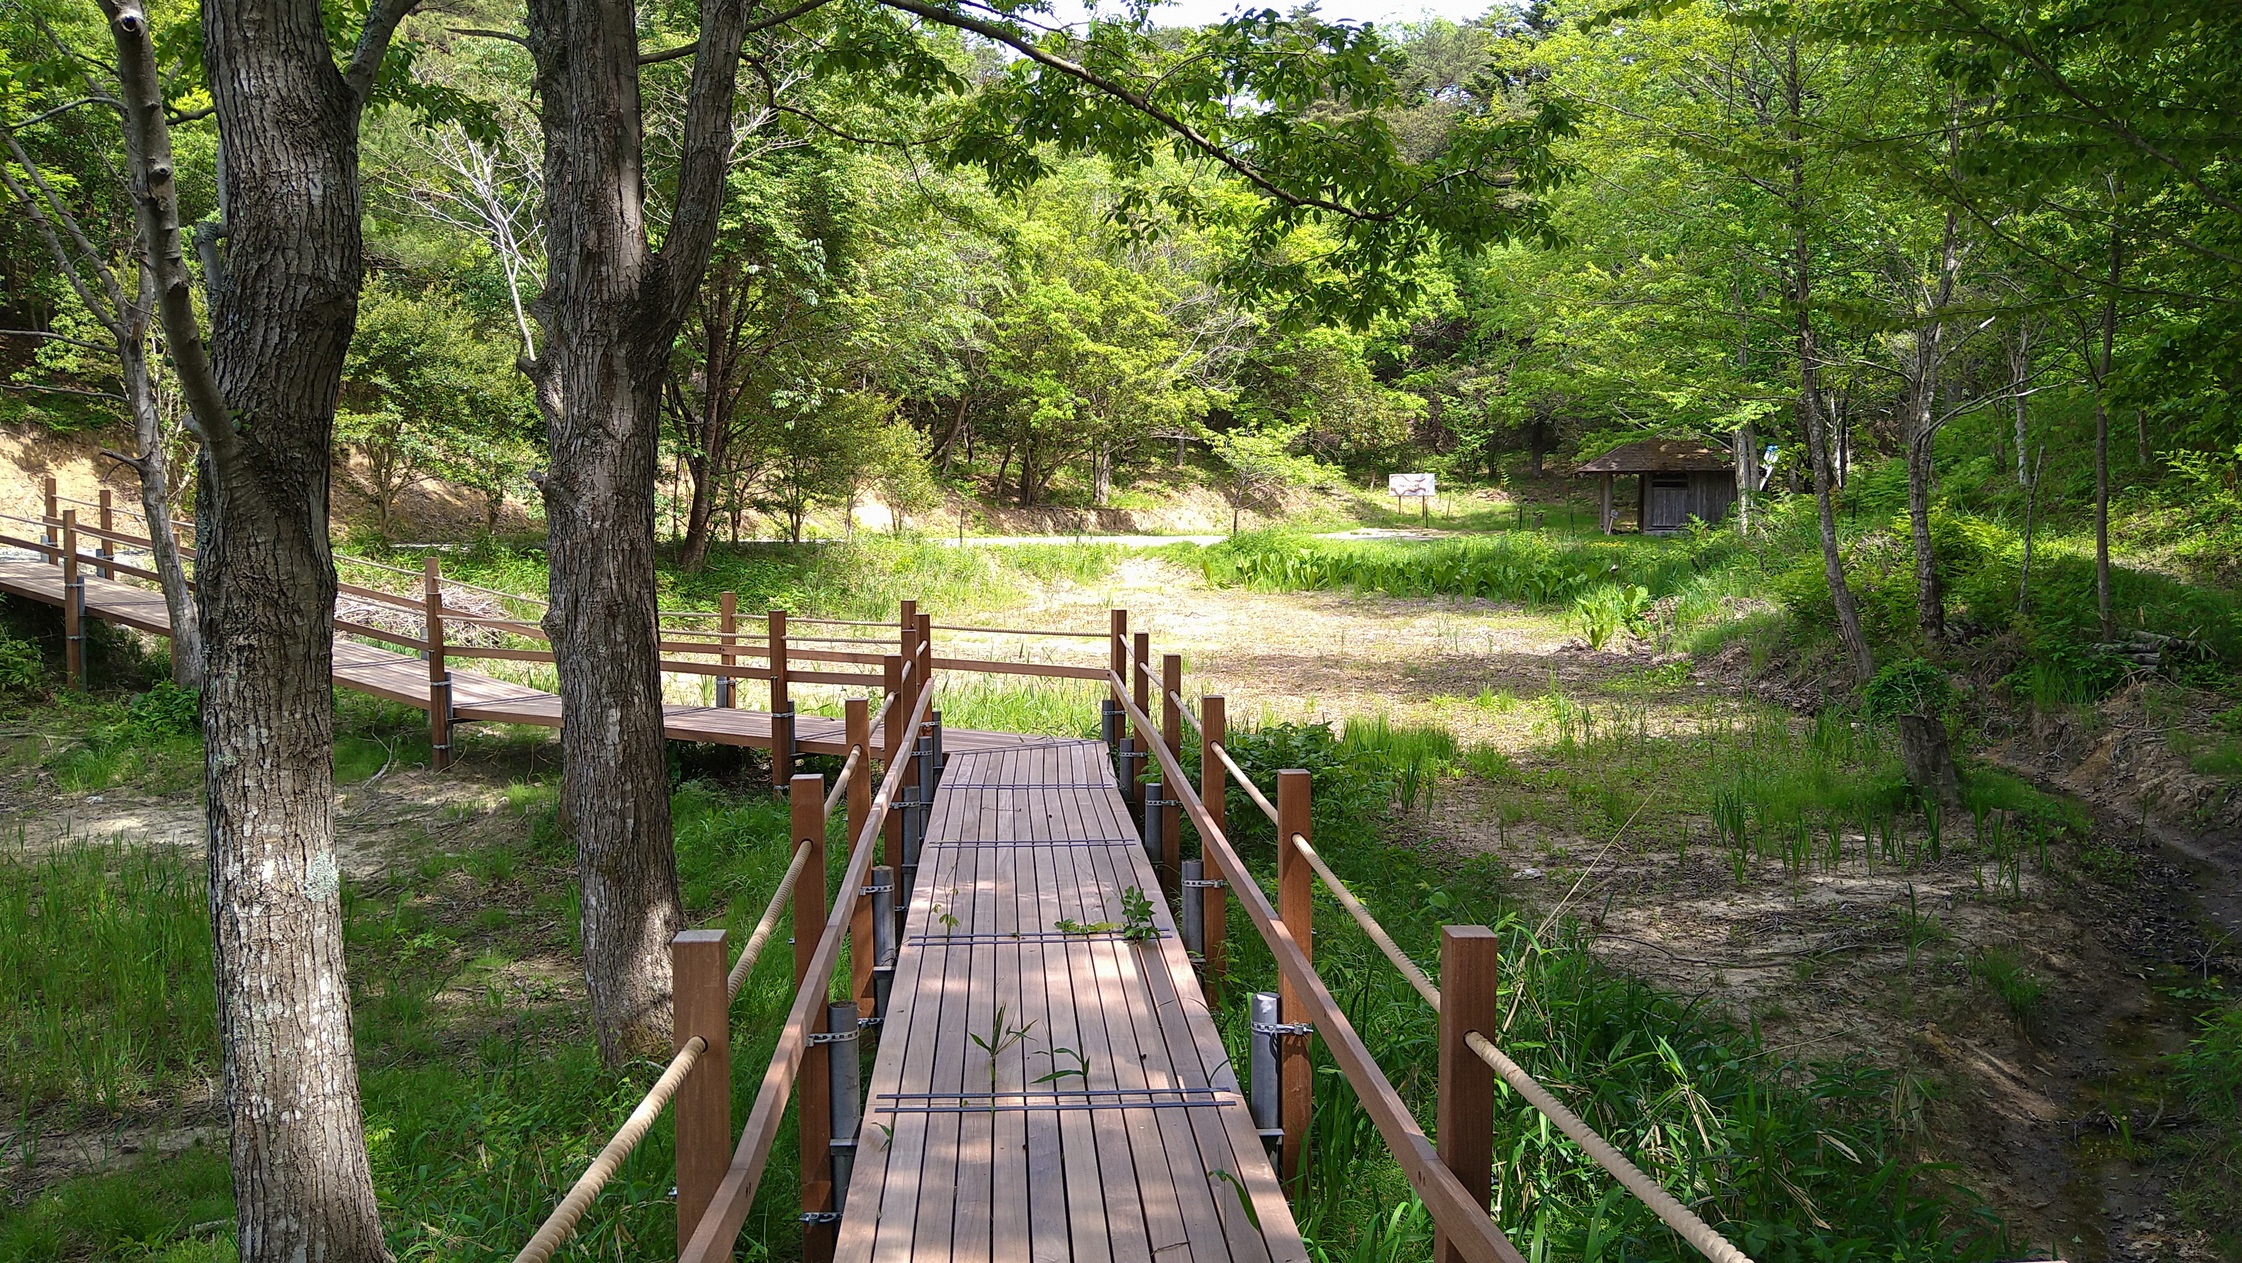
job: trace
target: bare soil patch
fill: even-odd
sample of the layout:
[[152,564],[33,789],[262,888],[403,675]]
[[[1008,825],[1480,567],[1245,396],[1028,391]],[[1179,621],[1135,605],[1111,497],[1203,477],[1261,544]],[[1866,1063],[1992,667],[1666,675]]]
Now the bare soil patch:
[[[1970,863],[1954,860],[1909,871],[1863,865],[1864,838],[1852,834],[1841,869],[1788,876],[1779,862],[1754,863],[1740,888],[1726,856],[1698,843],[1685,858],[1670,839],[1581,837],[1529,823],[1498,824],[1506,789],[1467,782],[1438,799],[1421,827],[1428,845],[1500,857],[1513,893],[1538,914],[1577,915],[1600,958],[1678,995],[1697,997],[1762,1032],[1771,1055],[1811,1062],[1862,1056],[1921,1085],[1894,1104],[1924,1158],[1957,1163],[1959,1176],[2024,1236],[2069,1260],[2214,1258],[2207,1239],[2164,1220],[2161,1176],[2134,1138],[2154,1128],[2164,1108],[2146,1086],[2156,1061],[2186,1045],[2193,1009],[2169,994],[2188,980],[2242,963],[2198,930],[2188,877],[2158,843],[2103,817],[2094,847],[2116,882],[2064,861],[2024,873],[2021,896],[1983,890]],[[2045,998],[2020,1022],[1972,965],[1988,951],[2006,953],[2046,986]]]

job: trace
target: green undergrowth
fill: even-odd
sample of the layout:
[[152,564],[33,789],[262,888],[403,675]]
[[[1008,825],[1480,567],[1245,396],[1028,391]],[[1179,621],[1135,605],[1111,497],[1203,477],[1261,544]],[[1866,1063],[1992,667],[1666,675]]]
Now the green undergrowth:
[[[856,540],[799,544],[715,544],[699,572],[687,572],[666,558],[657,569],[663,609],[713,611],[721,592],[734,591],[742,615],[757,615],[776,607],[801,616],[891,621],[902,600],[917,600],[922,611],[943,617],[1007,608],[1040,587],[1060,582],[1093,583],[1104,579],[1127,552],[1116,545],[1062,543],[961,548],[923,537],[862,534]],[[526,597],[542,598],[549,588],[548,558],[542,547],[485,537],[465,547],[444,549],[438,555],[446,577]],[[405,594],[419,592],[420,577],[354,565],[348,559],[338,563],[347,580]],[[426,549],[375,549],[365,552],[366,559],[417,572]],[[526,604],[510,612],[535,613]]]
[[2193,1125],[2177,1142],[2182,1160],[2173,1203],[2187,1222],[2212,1234],[2221,1258],[2242,1254],[2242,1002],[2231,1001],[2203,1015],[2199,1037],[2175,1061],[2177,1094],[2193,1117]]
[[[508,785],[490,810],[457,813],[457,827],[377,875],[344,882],[344,920],[367,1139],[392,1250],[400,1260],[509,1260],[658,1074],[652,1062],[609,1071],[588,1043],[576,945],[581,916],[551,782],[531,780]],[[0,853],[0,1085],[15,1108],[37,1112],[41,1130],[108,1129],[133,1119],[163,1127],[185,1087],[216,1073],[217,1048],[204,872],[198,855],[111,838],[35,855]],[[232,1257],[232,1208],[223,1146],[165,1155],[113,1173],[63,1181],[16,1205],[0,1201],[0,1259],[198,1263]],[[681,886],[693,924],[726,926],[743,943],[786,865],[787,809],[758,786],[689,781],[672,795]],[[675,1254],[671,1124],[665,1115],[601,1196],[561,1258],[655,1257]],[[782,930],[749,978],[735,1007],[735,1100],[751,1100],[792,998],[791,959]],[[774,1161],[743,1234],[750,1259],[797,1255],[795,1164]],[[777,1142],[782,1153],[794,1145],[790,1121]]]
[[[1456,864],[1390,842],[1383,824],[1409,792],[1408,775],[1434,775],[1454,748],[1423,732],[1357,724],[1340,736],[1321,726],[1283,726],[1233,734],[1232,749],[1267,791],[1278,767],[1306,767],[1315,778],[1315,845],[1412,957],[1437,975],[1439,925],[1488,924],[1502,937],[1506,1050],[1755,1259],[2001,1259],[2017,1249],[2000,1224],[1936,1168],[1912,1160],[1907,1102],[1920,1087],[1857,1061],[1807,1064],[1766,1049],[1755,1034],[1599,965],[1564,919],[1530,924],[1504,893],[1501,866],[1490,856]],[[1690,1259],[1697,1257],[1517,1097],[1501,1090],[1497,1110],[1498,1220],[1529,1258]],[[1429,1221],[1409,1207],[1410,1190],[1348,1086],[1317,1044],[1316,1111],[1300,1217],[1321,1259],[1418,1259],[1429,1253]],[[1437,1076],[1434,1016],[1329,897],[1318,893],[1317,967],[1398,1089],[1430,1130]],[[1272,960],[1234,903],[1229,935],[1233,982],[1219,1016],[1234,1059],[1247,1063],[1246,992],[1274,986]],[[1274,833],[1262,815],[1232,802],[1232,838],[1268,887],[1273,869]]]

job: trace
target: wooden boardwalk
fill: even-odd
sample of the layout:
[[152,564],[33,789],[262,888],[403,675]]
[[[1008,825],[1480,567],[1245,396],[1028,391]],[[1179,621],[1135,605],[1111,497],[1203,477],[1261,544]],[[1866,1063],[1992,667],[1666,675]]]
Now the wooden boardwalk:
[[[1144,850],[1100,742],[1042,740],[1010,750],[952,751],[937,791],[908,912],[840,1230],[838,1260],[863,1261],[1249,1260],[1304,1263],[1307,1256]],[[1149,896],[1152,938],[1128,939],[1124,893],[1134,886]]]
[[[430,704],[427,666],[419,656],[381,648],[338,634],[334,647],[334,676],[338,685],[426,710]],[[561,721],[560,699],[554,694],[485,674],[452,667],[453,719],[557,727]],[[766,711],[667,704],[664,708],[666,736],[676,740],[768,748],[771,742],[771,717]],[[161,594],[150,588],[102,578],[84,561],[86,616],[160,635],[169,635],[169,619]],[[0,590],[58,606],[64,601],[61,568],[28,558],[0,556]],[[844,721],[805,714],[796,719],[797,746],[805,753],[846,755]],[[944,732],[945,752],[1004,749],[1035,739],[1014,734],[951,729]],[[870,746],[881,755],[883,733],[875,731]]]

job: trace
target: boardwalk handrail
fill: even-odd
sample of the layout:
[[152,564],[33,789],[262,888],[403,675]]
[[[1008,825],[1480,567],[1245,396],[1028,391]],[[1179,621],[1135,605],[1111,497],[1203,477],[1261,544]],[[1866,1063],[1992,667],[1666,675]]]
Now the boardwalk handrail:
[[[821,1019],[842,944],[847,938],[881,830],[912,759],[892,757],[864,822],[851,843],[852,857],[789,1014],[726,1173],[679,1254],[681,1263],[712,1263],[732,1257],[736,1238],[754,1199],[806,1049],[812,1023]],[[934,689],[918,688],[917,701],[907,721],[913,731],[928,718]]]
[[[1521,1255],[1449,1169],[1313,967],[1312,963],[1255,881],[1237,879],[1230,886],[1271,951],[1279,971],[1308,1010],[1317,1033],[1341,1069],[1413,1188],[1449,1241],[1470,1263],[1525,1263]],[[1189,783],[1179,761],[1162,740],[1148,742],[1168,785],[1200,832],[1202,847],[1216,859],[1223,874],[1250,873]],[[1134,702],[1120,673],[1108,671],[1109,684],[1121,706],[1142,733],[1154,732],[1152,721]]]
[[[515,1263],[544,1263],[573,1233],[576,1224],[604,1186],[640,1141],[710,1046],[704,1035],[693,1035],[680,1046],[661,1075],[610,1140],[518,1254]],[[726,973],[724,984],[726,1008],[733,1004],[776,929],[782,908],[794,893],[812,855],[824,844],[824,838],[796,838],[789,864],[739,956]],[[847,795],[855,777],[864,773],[867,755],[864,745],[854,745],[820,806],[818,820],[826,820]]]

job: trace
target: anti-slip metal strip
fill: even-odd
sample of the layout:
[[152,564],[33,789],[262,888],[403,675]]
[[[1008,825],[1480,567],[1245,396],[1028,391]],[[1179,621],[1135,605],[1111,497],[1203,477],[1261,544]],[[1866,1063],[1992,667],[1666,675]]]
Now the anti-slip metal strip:
[[949,839],[931,840],[922,843],[925,848],[946,847],[1063,847],[1142,846],[1141,840],[1133,837],[1121,838],[1059,839],[988,839],[966,840]]

